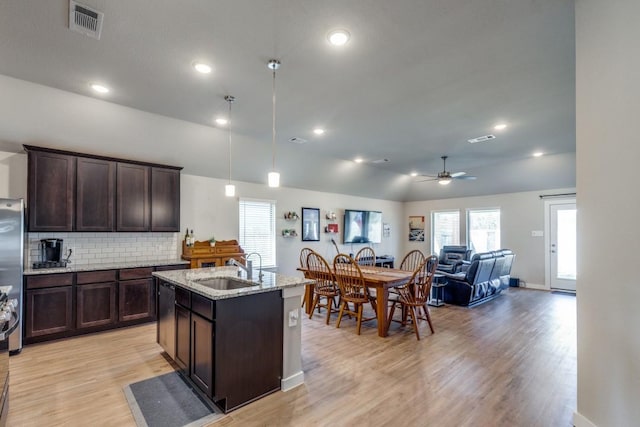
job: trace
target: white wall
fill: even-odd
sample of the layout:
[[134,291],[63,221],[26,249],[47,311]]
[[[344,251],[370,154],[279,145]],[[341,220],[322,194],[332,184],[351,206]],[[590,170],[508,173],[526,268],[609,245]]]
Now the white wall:
[[[460,238],[461,244],[465,244],[467,235],[466,224],[466,210],[473,208],[500,208],[501,214],[501,247],[513,250],[516,256],[512,270],[512,276],[517,277],[526,282],[529,287],[543,288],[545,284],[545,256],[544,237],[531,237],[531,231],[544,231],[544,202],[539,196],[543,194],[554,194],[574,192],[576,189],[552,189],[540,191],[502,194],[483,196],[436,200],[405,203],[405,217],[416,215],[425,216],[425,242],[410,242],[405,237],[404,252],[414,249],[420,249],[426,253],[430,252],[431,227],[431,212],[441,210],[459,210],[460,216],[461,234]],[[408,225],[406,221],[401,232],[404,236],[408,234]]]
[[[235,182],[237,196],[256,199],[275,200],[277,217],[276,224],[277,233],[276,248],[278,267],[278,272],[289,275],[298,275],[299,253],[303,247],[309,247],[318,252],[328,260],[332,260],[337,253],[330,239],[334,238],[342,252],[354,253],[365,245],[361,244],[342,245],[342,225],[344,208],[382,211],[383,222],[391,224],[392,230],[390,237],[383,237],[382,243],[372,245],[377,254],[390,254],[400,258],[403,254],[404,233],[400,232],[404,223],[403,203],[336,194],[288,188],[271,189],[266,184],[256,184]],[[181,229],[194,229],[196,240],[208,240],[212,235],[218,240],[238,239],[238,198],[228,198],[224,196],[224,186],[227,181],[198,176],[182,174],[181,181]],[[300,216],[302,207],[319,208],[321,216],[321,234],[319,242],[301,242],[301,220],[293,224],[284,220],[284,213],[288,211],[296,211]],[[328,221],[324,219],[327,211],[335,211],[340,230],[338,235],[324,233],[324,227]],[[280,231],[284,228],[297,228],[299,236],[292,238],[282,237]]]
[[576,2],[577,90],[576,106],[577,118],[578,260],[577,305],[578,408],[574,421],[576,426],[637,426],[640,421],[640,283],[637,264],[640,247],[638,169],[640,154],[638,119],[640,115],[640,28],[637,21],[640,16],[640,0],[581,0]]
[[15,153],[0,151],[0,198],[23,198],[26,202],[27,186],[27,158],[26,154],[20,153]]

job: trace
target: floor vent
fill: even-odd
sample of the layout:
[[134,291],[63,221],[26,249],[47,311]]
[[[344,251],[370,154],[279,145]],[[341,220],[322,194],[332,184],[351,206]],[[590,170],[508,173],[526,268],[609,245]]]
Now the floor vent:
[[72,0],[69,1],[69,28],[73,31],[81,33],[96,39],[100,39],[104,14],[87,6],[78,3]]
[[495,135],[490,134],[488,135],[487,135],[475,138],[469,139],[468,142],[473,144],[474,143],[484,142],[495,139],[496,138]]

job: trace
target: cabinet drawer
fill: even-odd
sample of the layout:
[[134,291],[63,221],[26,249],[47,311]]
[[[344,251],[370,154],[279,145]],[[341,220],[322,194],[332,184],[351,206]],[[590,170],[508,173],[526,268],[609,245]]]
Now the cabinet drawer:
[[192,293],[191,298],[191,310],[196,313],[207,319],[212,320],[214,319],[214,302],[204,297],[197,294]]
[[217,254],[218,254],[239,253],[238,248],[238,246],[232,245],[234,246],[229,246],[227,247],[223,246],[215,247],[215,250]]
[[73,279],[74,273],[66,273],[62,274],[53,274],[30,276],[26,276],[26,289],[33,289],[55,287],[69,286],[73,284]]
[[187,308],[191,308],[191,295],[190,291],[184,289],[176,286],[175,291],[175,299],[176,303],[181,305]]
[[154,271],[167,271],[174,270],[189,269],[189,264],[177,264],[173,265],[156,266]]
[[76,283],[79,285],[93,283],[111,282],[116,281],[116,270],[105,270],[101,271],[80,272],[76,273]]
[[144,267],[142,268],[137,268],[125,269],[119,270],[119,280],[123,280],[144,279],[152,277],[153,267]]

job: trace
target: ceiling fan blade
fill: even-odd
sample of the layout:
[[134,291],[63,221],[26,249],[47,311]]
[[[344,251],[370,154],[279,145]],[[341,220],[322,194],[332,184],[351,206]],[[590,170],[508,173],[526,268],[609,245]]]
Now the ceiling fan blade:
[[417,182],[423,182],[432,181],[436,181],[440,178],[436,177],[431,177],[426,175],[422,175],[420,176],[427,178],[425,179],[421,179],[414,181]]
[[451,176],[455,179],[462,180],[475,180],[476,178],[476,176]]
[[462,175],[466,175],[466,172],[458,172],[454,173],[450,174],[450,175],[452,178],[456,178],[462,176]]

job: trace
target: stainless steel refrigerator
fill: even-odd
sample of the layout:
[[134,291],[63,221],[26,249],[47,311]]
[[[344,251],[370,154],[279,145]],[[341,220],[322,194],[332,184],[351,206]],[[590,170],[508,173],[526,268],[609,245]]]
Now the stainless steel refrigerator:
[[[22,294],[23,278],[24,236],[24,203],[23,199],[0,199],[0,286],[11,286],[8,298],[18,300],[18,307],[19,319],[23,320],[23,298]],[[9,348],[11,353],[19,352],[22,348],[22,325],[19,325],[17,329],[9,336]]]

